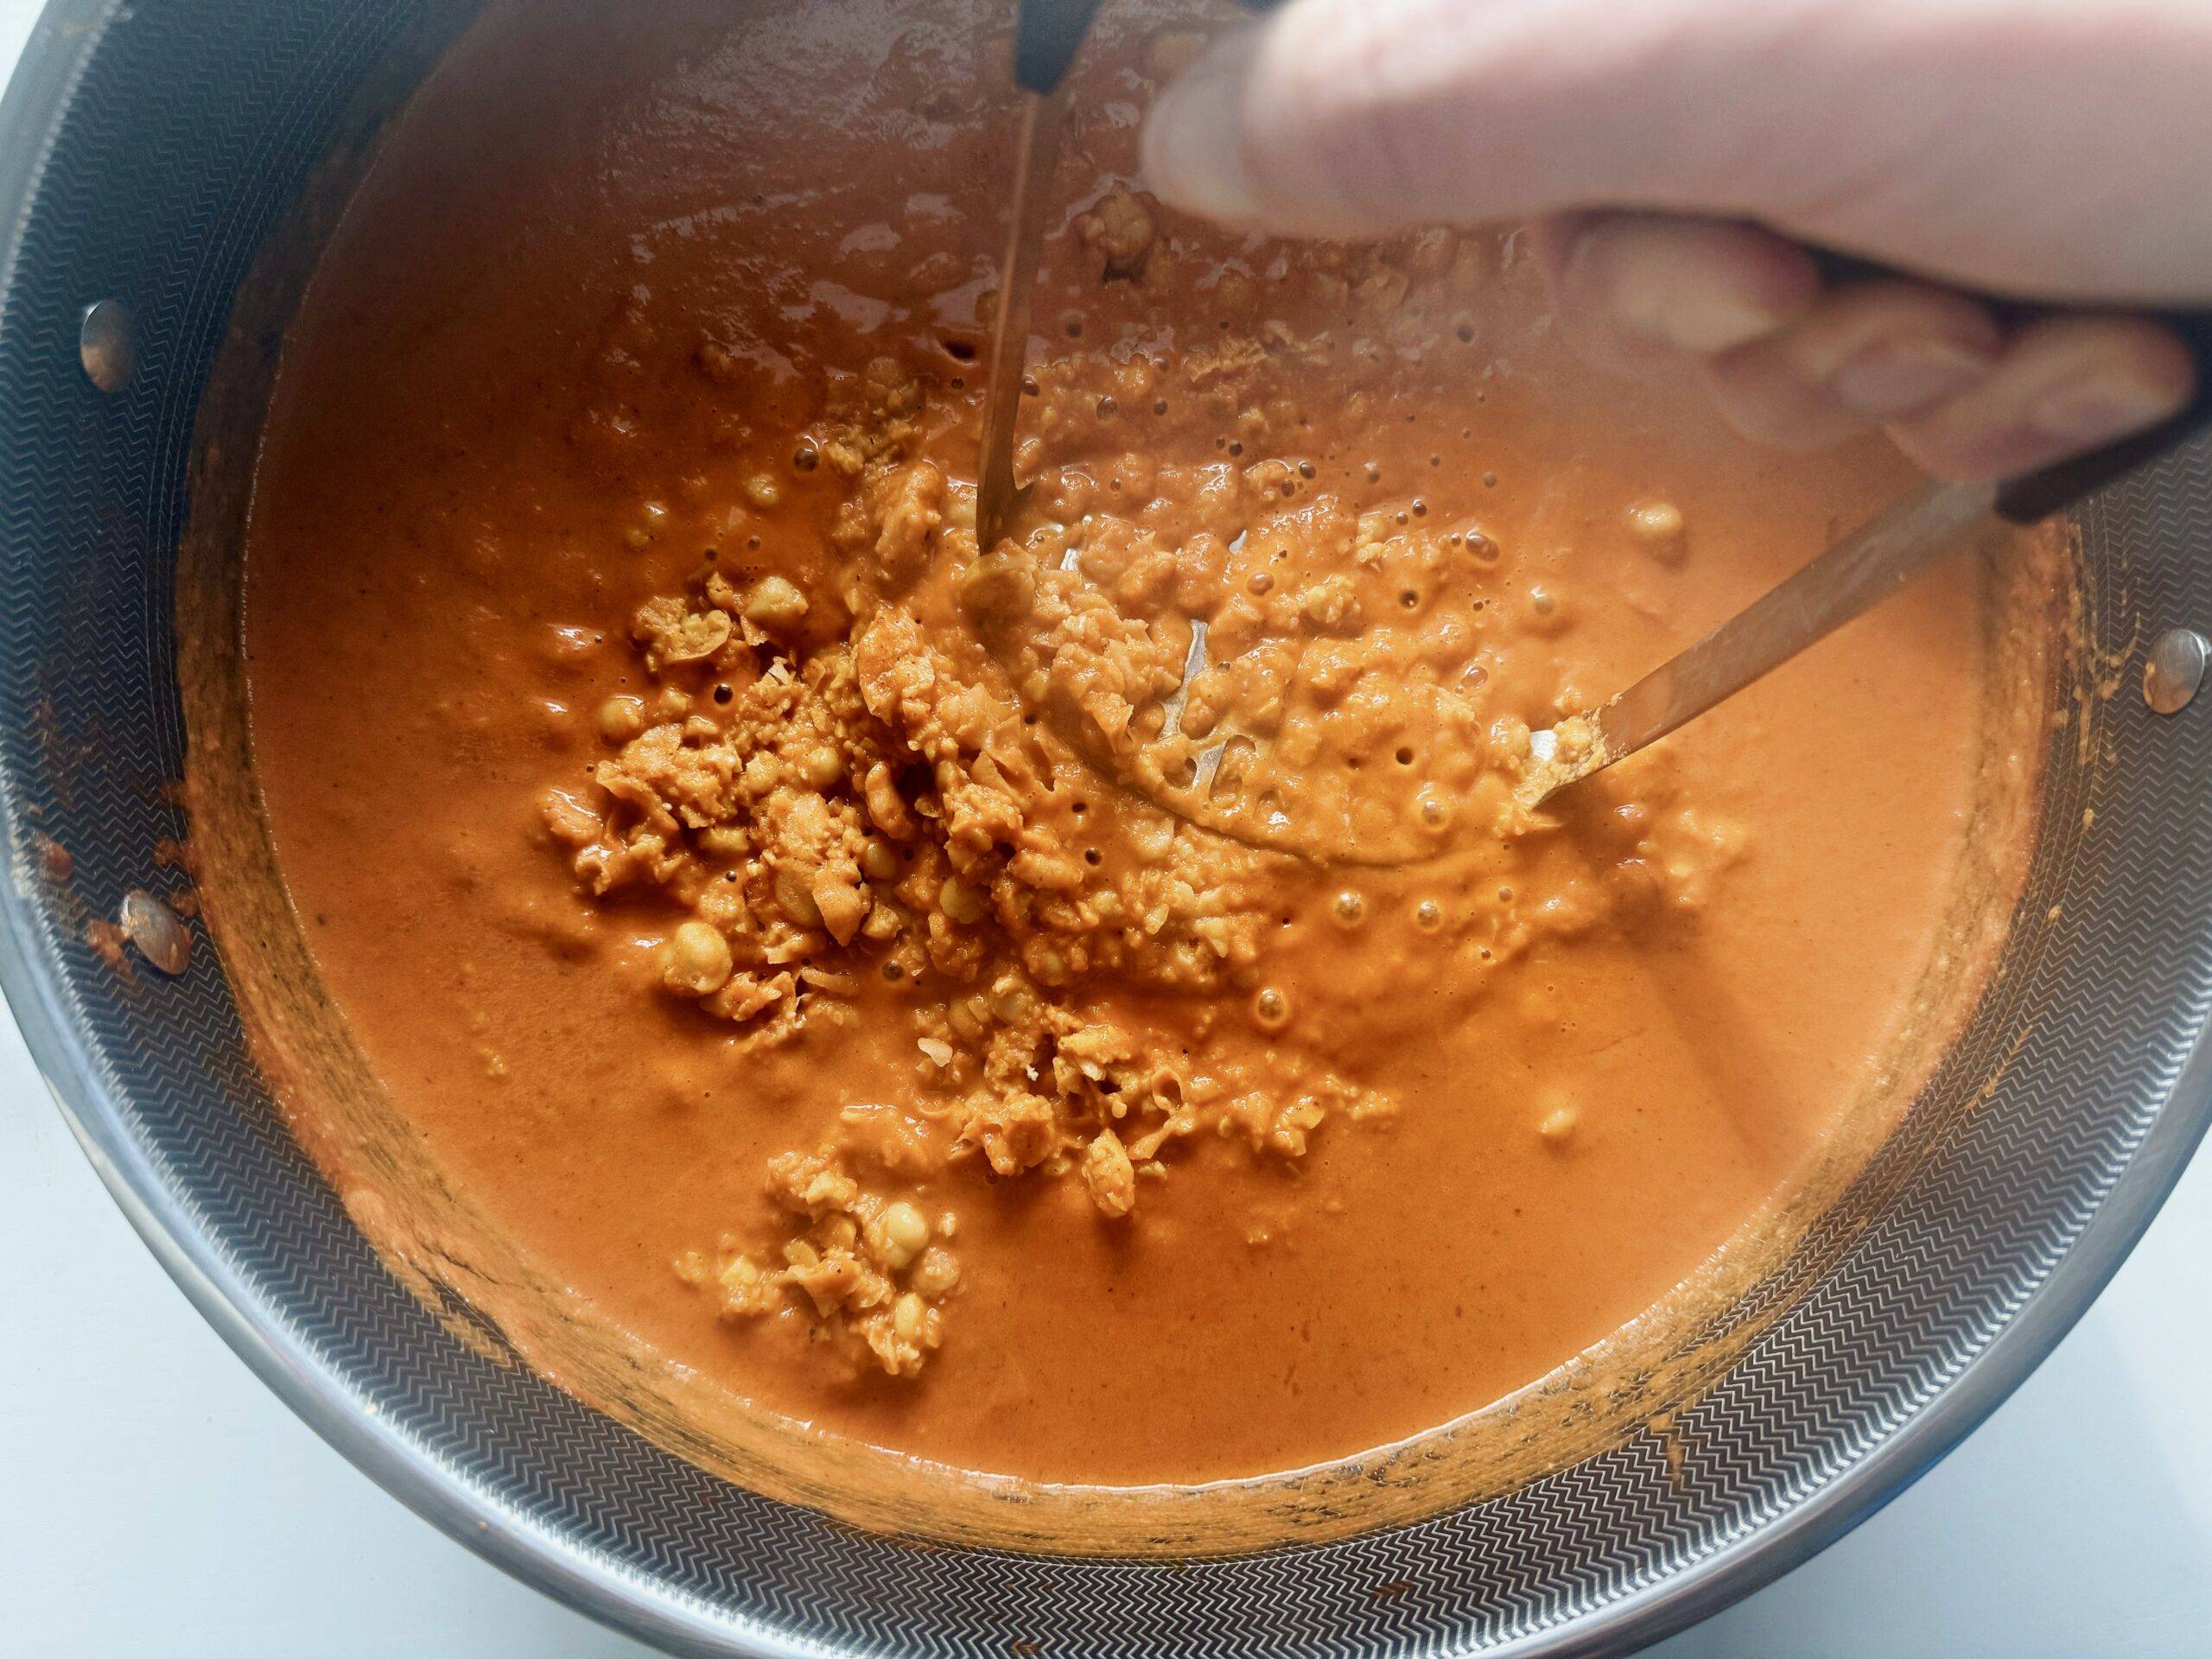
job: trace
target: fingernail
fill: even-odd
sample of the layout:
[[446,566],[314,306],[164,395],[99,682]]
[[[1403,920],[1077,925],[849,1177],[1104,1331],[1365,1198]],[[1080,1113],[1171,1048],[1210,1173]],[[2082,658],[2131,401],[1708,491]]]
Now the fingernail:
[[1173,207],[1214,219],[1236,220],[1252,217],[1258,206],[1245,165],[1242,122],[1243,92],[1259,40],[1256,33],[1248,27],[1230,32],[1212,43],[1160,97],[1144,124],[1141,167],[1147,188]]
[[1585,234],[1569,257],[1567,280],[1590,284],[1587,290],[1598,296],[1614,327],[1624,334],[1700,355],[1716,353],[1765,336],[1788,320],[1788,315],[1764,303],[1758,296],[1717,276],[1711,263],[1693,254],[1682,255],[1667,243],[1640,239],[1624,245],[1602,226]]
[[2039,435],[2076,448],[2087,448],[2122,437],[2152,425],[2174,413],[2180,404],[2171,390],[2120,376],[2079,379],[2048,395],[2032,406],[2028,423]]
[[1853,413],[1884,420],[1913,412],[1965,389],[1987,372],[1992,359],[1955,340],[1937,335],[1907,335],[1878,340],[1846,360],[1830,375],[1829,388],[1837,400]]

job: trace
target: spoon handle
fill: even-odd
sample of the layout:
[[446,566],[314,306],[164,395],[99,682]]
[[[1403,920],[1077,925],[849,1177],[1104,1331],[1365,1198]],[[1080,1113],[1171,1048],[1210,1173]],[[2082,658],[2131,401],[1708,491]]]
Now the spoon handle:
[[[1535,734],[1531,744],[1540,764],[1523,785],[1523,799],[1531,805],[1665,736],[1859,616],[1966,544],[1969,530],[1990,514],[2016,524],[2032,524],[2074,506],[2212,426],[2212,312],[2196,310],[2158,315],[2190,347],[2197,365],[2196,391],[2190,404],[2161,424],[2082,456],[1995,484],[1921,484],[1731,620],[1612,698],[1591,717],[1596,741],[1561,758],[1558,728]],[[1874,270],[1861,262],[1823,253],[1830,275],[1848,278]]]
[[1560,769],[1546,794],[1662,738],[1875,606],[1958,549],[1965,533],[1990,512],[1998,490],[1991,484],[1944,484],[1923,482],[1729,620],[1611,699],[1593,717],[1600,741],[1584,758]]
[[1084,41],[1102,0],[1020,0],[1016,17],[1014,69],[1016,81],[1025,92],[1044,97],[1056,91]]
[[976,526],[980,543],[988,549],[1007,528],[1022,493],[1014,479],[1014,454],[1022,400],[1033,298],[1047,222],[1046,205],[1059,153],[1065,102],[1056,77],[1046,91],[1024,87],[1017,132],[1013,190],[992,327],[977,468]]

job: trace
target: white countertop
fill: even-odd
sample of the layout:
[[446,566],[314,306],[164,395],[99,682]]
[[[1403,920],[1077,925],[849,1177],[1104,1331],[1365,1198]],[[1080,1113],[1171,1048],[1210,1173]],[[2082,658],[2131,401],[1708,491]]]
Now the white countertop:
[[[0,1012],[0,1654],[10,1659],[600,1659],[647,1651],[524,1588],[418,1520],[320,1441],[235,1359],[167,1279],[109,1200],[35,1075],[12,1023]],[[2212,1365],[2212,1158],[2201,1158],[2104,1297],[2039,1371],[1961,1449],[1881,1514],[1789,1577],[1656,1650],[1665,1659],[2204,1659],[2212,1654],[2212,1419],[2203,1406]],[[37,8],[32,0],[0,0],[0,68],[12,65]]]

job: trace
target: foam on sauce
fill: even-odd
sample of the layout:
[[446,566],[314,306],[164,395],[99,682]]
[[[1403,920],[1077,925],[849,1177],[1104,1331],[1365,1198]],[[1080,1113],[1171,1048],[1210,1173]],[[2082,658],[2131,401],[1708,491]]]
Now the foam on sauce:
[[[1558,345],[1509,238],[1433,233],[1358,250],[1232,238],[1169,217],[1128,188],[1138,112],[1192,36],[1113,7],[1075,82],[1061,230],[1047,247],[1022,461],[1048,524],[1026,549],[975,548],[971,482],[981,351],[1008,124],[1002,35],[966,7],[658,6],[495,3],[390,133],[293,327],[256,487],[245,607],[256,765],[292,899],[327,984],[381,1077],[445,1169],[561,1281],[665,1355],[794,1420],[964,1468],[1105,1484],[1198,1480],[1297,1467],[1416,1433],[1522,1387],[1653,1305],[1787,1184],[1881,1070],[1958,880],[1986,719],[1983,572],[1962,560],[1681,734],[1522,819],[1506,807],[1529,731],[1592,704],[1768,587],[1905,481],[1872,446],[1807,463],[1727,441],[1690,398],[1592,377]],[[1273,785],[1346,824],[1429,825],[1440,855],[1404,868],[1326,868],[1211,837],[1117,790],[1067,726],[1173,772],[1158,709],[1198,616],[1219,666],[1182,717],[1264,733]]]

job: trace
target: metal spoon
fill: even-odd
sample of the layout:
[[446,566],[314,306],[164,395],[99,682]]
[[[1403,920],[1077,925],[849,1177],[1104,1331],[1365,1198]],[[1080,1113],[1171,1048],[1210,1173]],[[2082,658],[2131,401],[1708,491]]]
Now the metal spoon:
[[[1874,607],[1977,539],[1976,531],[1998,521],[2033,524],[2075,505],[2212,424],[2212,314],[2183,314],[2165,319],[2190,343],[2200,363],[2199,390],[2190,406],[2156,428],[2094,454],[2003,483],[1923,483],[1713,632],[1590,713],[1532,734],[1530,764],[1515,793],[1521,807],[1533,810],[1566,788],[1668,735]],[[1145,778],[1105,757],[1129,786],[1180,817],[1248,844],[1327,863],[1394,866],[1418,861],[1438,849],[1408,826],[1363,825],[1357,832],[1303,823],[1294,799],[1255,803],[1219,790],[1225,758],[1240,744],[1249,757],[1256,741],[1225,721],[1192,756],[1189,775],[1169,781]],[[1165,736],[1177,734],[1187,688],[1211,666],[1205,627],[1194,621],[1178,686],[1161,701]]]
[[1516,793],[1523,805],[1534,808],[1569,785],[1662,739],[1879,603],[1970,542],[1967,531],[1984,522],[1999,496],[1995,484],[1930,484],[1917,486],[1709,634],[1612,697],[1592,714],[1531,734],[1532,766]]
[[[1618,694],[1592,714],[1531,734],[1531,764],[1516,793],[1521,805],[1533,810],[1564,789],[1662,739],[1867,611],[1974,539],[1969,532],[1991,518],[2029,524],[2073,506],[2212,424],[2212,312],[2170,313],[2164,319],[2190,345],[2199,364],[2198,392],[2189,407],[2158,427],[2089,455],[2003,484],[1922,484],[1719,628]],[[995,317],[976,498],[979,544],[989,550],[1006,534],[1027,493],[1014,484],[1012,453],[1026,368],[1030,311],[1063,120],[1062,84],[1101,0],[1021,0],[1017,17],[1014,70],[1023,97],[1006,250]],[[1255,816],[1217,803],[1217,783],[1230,746],[1254,741],[1224,726],[1210,746],[1196,753],[1188,779],[1140,791],[1179,817],[1250,844],[1345,863],[1401,863],[1420,855],[1414,842],[1368,834],[1322,848],[1281,808]],[[1162,702],[1166,734],[1177,733],[1188,685],[1210,665],[1205,626],[1194,622],[1179,686]],[[1844,256],[1821,256],[1840,279],[1885,273]]]
[[1664,737],[1870,609],[1972,541],[1970,531],[1994,518],[2016,524],[2031,524],[2073,506],[2177,447],[2212,423],[2212,313],[2171,313],[2164,319],[2190,346],[2198,362],[2198,388],[2192,404],[2161,425],[2101,451],[1999,484],[1924,484],[1916,487],[1732,619],[1577,721],[1532,734],[1535,760],[1518,794],[1524,806],[1537,806],[1563,789]]
[[978,542],[988,549],[1003,536],[1027,493],[1014,484],[1013,456],[1025,372],[1032,303],[1059,149],[1065,102],[1061,86],[1102,0],[1022,0],[1015,26],[1014,75],[1023,98],[1016,140],[1009,221],[994,315],[977,481]]

